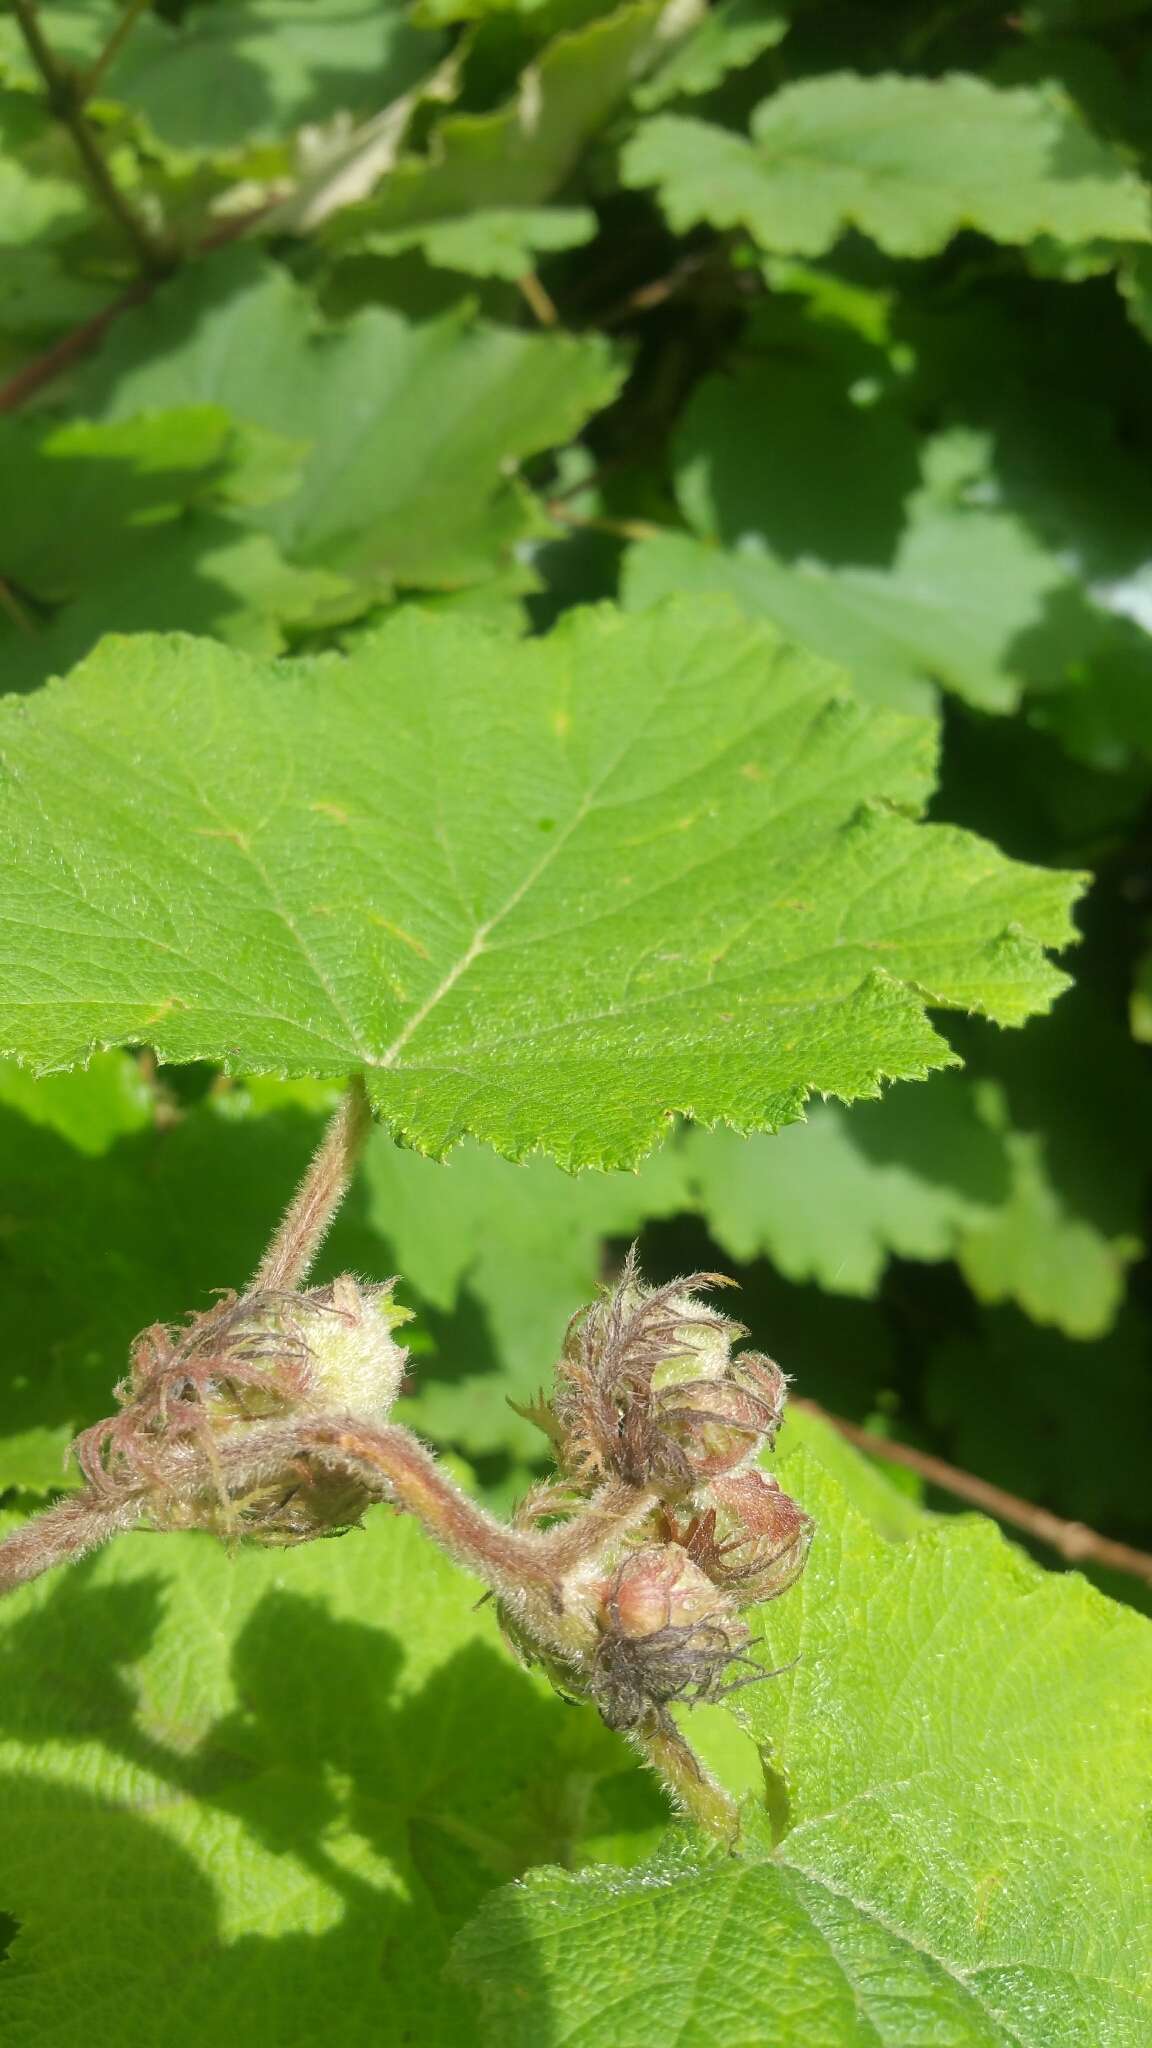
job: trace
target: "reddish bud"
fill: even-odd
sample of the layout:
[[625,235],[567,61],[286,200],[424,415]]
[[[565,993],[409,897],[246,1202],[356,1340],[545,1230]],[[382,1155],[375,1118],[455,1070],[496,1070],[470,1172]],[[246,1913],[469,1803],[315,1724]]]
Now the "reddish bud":
[[790,1587],[804,1570],[814,1526],[803,1510],[768,1473],[753,1468],[714,1481],[708,1497],[715,1506],[714,1546],[704,1567],[716,1583],[729,1589],[743,1607],[776,1598]]

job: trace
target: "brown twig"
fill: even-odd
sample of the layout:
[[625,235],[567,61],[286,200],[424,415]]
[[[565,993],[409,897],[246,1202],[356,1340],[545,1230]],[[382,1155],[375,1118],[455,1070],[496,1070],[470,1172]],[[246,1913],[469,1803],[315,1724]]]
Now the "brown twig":
[[97,87],[115,60],[141,17],[152,6],[152,0],[128,0],[119,21],[90,69],[80,82],[79,90],[82,100],[86,101],[93,97]]
[[333,1114],[320,1145],[253,1278],[252,1291],[294,1291],[306,1277],[344,1197],[371,1124],[371,1111],[362,1077],[353,1077],[339,1106]]
[[0,388],[0,413],[17,410],[46,385],[95,347],[108,327],[126,311],[150,299],[155,288],[155,281],[140,279],[106,307],[79,325],[26,364]]
[[517,281],[518,288],[541,326],[548,328],[557,327],[560,318],[556,305],[535,272],[530,271],[523,274]]
[[910,1469],[928,1482],[1054,1549],[1070,1564],[1089,1563],[1152,1582],[1152,1555],[1099,1534],[1082,1523],[1067,1520],[1016,1496],[929,1453],[877,1435],[830,1412],[810,1399],[793,1397],[791,1407],[825,1422],[851,1443],[877,1459]]
[[546,509],[551,516],[564,525],[601,532],[627,540],[641,540],[658,537],[669,529],[650,522],[581,514],[571,509],[562,495],[549,499]]
[[58,61],[41,31],[33,0],[12,0],[13,10],[29,54],[43,84],[50,112],[68,129],[93,190],[132,247],[145,277],[161,277],[171,266],[171,256],[132,206],[113,176],[84,111],[84,94],[74,77]]

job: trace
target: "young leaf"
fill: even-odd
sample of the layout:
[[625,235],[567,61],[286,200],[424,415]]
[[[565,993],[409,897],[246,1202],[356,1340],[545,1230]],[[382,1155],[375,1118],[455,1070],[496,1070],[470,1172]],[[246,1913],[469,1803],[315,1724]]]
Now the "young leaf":
[[928,723],[865,710],[837,690],[835,673],[724,609],[695,604],[628,619],[608,609],[573,615],[546,641],[516,644],[459,621],[407,611],[350,657],[266,670],[207,642],[111,641],[68,683],[0,707],[0,757],[8,780],[0,833],[5,889],[0,927],[0,1047],[44,1070],[77,1062],[96,1044],[147,1041],[165,1061],[212,1058],[249,1071],[363,1072],[380,1115],[419,1149],[441,1154],[469,1132],[513,1158],[541,1148],[567,1166],[633,1164],[677,1111],[760,1130],[795,1119],[808,1091],[875,1095],[881,1075],[917,1077],[953,1058],[923,1014],[927,999],[1015,1022],[1048,1004],[1064,982],[1041,948],[1067,943],[1078,878],[1015,864],[966,833],[914,821],[931,785],[932,733]]
[[803,1582],[761,1614],[760,1661],[782,1675],[740,1694],[742,1718],[766,1751],[774,1841],[752,1828],[744,1857],[702,1856],[687,1842],[636,1872],[537,1873],[490,1900],[457,1943],[457,1969],[482,2006],[486,2040],[515,2048],[539,2041],[545,2026],[590,2048],[669,2038],[694,2048],[719,2039],[772,2042],[774,2048],[899,2048],[929,2040],[983,2048],[1141,2048],[1152,2017],[1145,1964],[1152,1923],[1146,1826],[1152,1627],[1073,1577],[1047,1576],[976,1518],[934,1526],[901,1545],[888,1545],[839,1498],[834,1482],[800,1455],[784,1462],[787,1484],[817,1516],[819,1535]]
[[663,1801],[591,1711],[567,1708],[509,1656],[492,1614],[414,1526],[379,1511],[349,1540],[233,1558],[198,1536],[130,1537],[102,1557],[13,1598],[0,1612],[0,1896],[20,1927],[0,1974],[0,2032],[8,2048],[73,2048],[81,2008],[87,2037],[127,2048],[155,2048],[158,2020],[172,2048],[202,2048],[207,2034],[242,2035],[255,2048],[337,2032],[347,2048],[469,2039],[469,1997],[443,1977],[448,1940],[490,1889],[537,1859],[637,1853],[662,1821]]
[[973,227],[1001,242],[1024,243],[1044,234],[1073,243],[1097,236],[1144,242],[1152,238],[1149,194],[1122,151],[1092,135],[1057,88],[1001,90],[976,77],[959,74],[937,79],[838,73],[795,82],[759,105],[752,118],[751,140],[697,120],[663,114],[642,125],[623,153],[623,177],[630,186],[658,186],[663,210],[677,233],[704,222],[719,228],[744,227],[765,250],[816,256],[827,251],[847,227],[856,227],[892,256],[932,255],[962,228]]
[[592,239],[596,232],[596,216],[586,207],[487,208],[402,229],[367,234],[357,244],[357,252],[391,254],[420,246],[428,262],[471,275],[516,281],[533,268],[538,255],[577,246]]
[[669,42],[671,11],[658,0],[639,0],[557,36],[522,75],[515,98],[493,112],[454,114],[439,122],[428,156],[407,156],[393,170],[373,199],[335,223],[331,238],[335,248],[356,247],[365,231],[373,234],[441,221],[454,222],[482,211],[538,208],[560,189],[579,163],[583,149],[625,98],[638,70]]

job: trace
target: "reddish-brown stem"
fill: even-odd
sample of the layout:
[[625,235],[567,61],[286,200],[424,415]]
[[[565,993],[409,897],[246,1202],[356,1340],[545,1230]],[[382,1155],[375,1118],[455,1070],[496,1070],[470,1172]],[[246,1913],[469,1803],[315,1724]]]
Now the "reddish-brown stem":
[[[45,386],[97,347],[107,329],[128,311],[148,301],[165,278],[159,275],[138,279],[106,307],[77,326],[25,365],[0,387],[0,413],[18,410]],[[193,255],[200,258],[237,239],[267,213],[272,202],[264,202],[247,212],[235,215],[206,234],[197,244]]]
[[911,1470],[928,1482],[1055,1549],[1069,1564],[1090,1563],[1152,1582],[1152,1555],[1104,1536],[1081,1523],[1062,1518],[917,1448],[884,1438],[830,1412],[811,1400],[793,1397],[791,1408],[818,1417],[851,1443],[876,1458]]
[[552,1588],[566,1572],[634,1525],[650,1509],[653,1497],[631,1488],[607,1488],[567,1522],[550,1531],[516,1530],[503,1523],[460,1490],[442,1470],[433,1454],[400,1425],[367,1426],[350,1417],[346,1422],[299,1424],[292,1431],[296,1447],[344,1466],[377,1490],[385,1488],[390,1498],[418,1518],[429,1535],[460,1564],[502,1595],[516,1594],[529,1586]]
[[371,1111],[363,1081],[358,1075],[351,1080],[304,1177],[253,1278],[252,1291],[294,1291],[306,1277],[346,1193],[371,1122]]
[[73,1562],[114,1535],[132,1527],[142,1512],[143,1494],[103,1497],[91,1491],[69,1496],[16,1528],[0,1545],[0,1595],[7,1593],[58,1565]]

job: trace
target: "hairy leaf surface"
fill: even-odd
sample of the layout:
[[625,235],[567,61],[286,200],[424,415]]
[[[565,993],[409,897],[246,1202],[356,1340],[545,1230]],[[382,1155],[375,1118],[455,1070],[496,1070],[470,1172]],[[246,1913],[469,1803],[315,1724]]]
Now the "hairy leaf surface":
[[1106,1601],[1078,1578],[1042,1574],[980,1519],[929,1527],[909,1541],[890,1546],[845,1505],[828,1476],[789,1459],[783,1471],[819,1519],[819,1537],[803,1581],[760,1617],[765,1667],[787,1666],[778,1678],[740,1694],[742,1717],[766,1752],[774,1830],[753,1825],[744,1857],[701,1857],[688,1843],[635,1872],[537,1873],[491,1900],[457,1944],[458,1969],[481,2001],[488,2041],[528,2046],[545,2028],[586,2048],[636,2048],[658,2036],[697,2048],[716,2040],[794,2048],[907,2048],[912,2040],[974,2048],[1141,2048],[1152,2017],[1146,1966],[1152,1890],[1146,1829],[1152,1629],[1144,1619]]
[[20,1930],[0,1974],[0,2031],[8,2048],[70,2048],[84,2038],[154,2048],[159,2015],[166,2040],[201,2048],[207,2032],[243,2032],[255,2045],[330,2034],[333,2012],[348,2048],[468,2039],[469,1998],[442,1974],[449,1938],[489,1889],[540,1857],[634,1854],[663,1819],[661,1796],[587,1708],[575,1714],[513,1660],[469,1582],[436,1555],[416,1527],[378,1509],[351,1538],[287,1552],[229,1556],[203,1538],[133,1536],[70,1576],[55,1575],[5,1605],[0,1618],[0,1887]]

